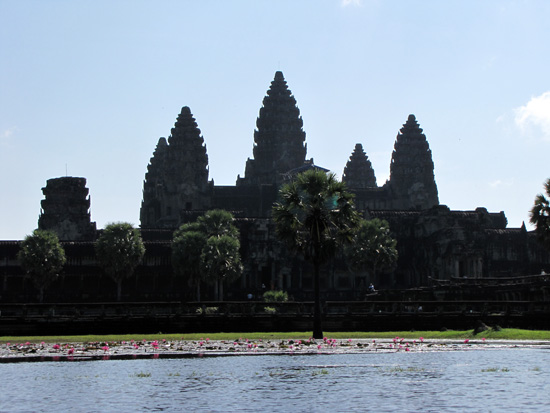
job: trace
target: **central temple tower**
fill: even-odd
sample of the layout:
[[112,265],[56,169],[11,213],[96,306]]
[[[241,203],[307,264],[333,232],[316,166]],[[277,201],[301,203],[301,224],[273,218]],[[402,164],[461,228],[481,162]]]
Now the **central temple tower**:
[[292,170],[304,166],[307,148],[305,142],[305,133],[302,128],[303,122],[294,97],[289,89],[281,71],[277,71],[265,98],[256,123],[257,128],[254,133],[254,146],[253,151],[254,159],[247,159],[244,178],[238,178],[237,185],[255,185],[270,184],[279,185],[284,181],[284,174]]

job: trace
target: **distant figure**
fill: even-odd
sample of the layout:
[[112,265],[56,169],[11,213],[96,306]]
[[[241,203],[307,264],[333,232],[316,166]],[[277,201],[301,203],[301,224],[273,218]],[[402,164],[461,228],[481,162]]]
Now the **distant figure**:
[[376,291],[373,284],[371,282],[368,288],[369,292],[369,293],[373,293],[376,292]]

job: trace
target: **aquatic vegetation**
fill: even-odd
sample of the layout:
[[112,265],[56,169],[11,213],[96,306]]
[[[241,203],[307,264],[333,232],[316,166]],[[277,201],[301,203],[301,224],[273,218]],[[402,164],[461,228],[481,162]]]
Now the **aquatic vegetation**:
[[151,377],[152,374],[149,372],[140,372],[129,376],[133,377],[142,378],[146,378]]
[[510,372],[510,369],[506,367],[500,368],[500,369],[497,367],[492,367],[490,368],[486,368],[481,370],[481,372]]

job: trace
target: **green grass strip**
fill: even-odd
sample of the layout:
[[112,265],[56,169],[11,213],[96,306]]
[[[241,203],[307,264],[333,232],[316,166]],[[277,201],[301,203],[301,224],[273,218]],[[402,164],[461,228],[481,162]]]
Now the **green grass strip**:
[[[139,341],[145,340],[150,341],[164,339],[168,341],[185,340],[191,341],[209,338],[211,340],[234,340],[247,339],[251,340],[294,339],[307,339],[311,337],[311,332],[258,332],[252,333],[236,332],[218,333],[166,334],[161,333],[155,334],[133,334],[99,335],[46,336],[8,336],[0,337],[0,343],[22,343],[26,342],[37,343],[43,342],[48,343],[104,342]],[[421,337],[425,339],[445,339],[449,340],[464,339],[480,339],[497,340],[501,339],[516,340],[550,340],[550,331],[511,329],[503,329],[499,331],[490,330],[474,335],[472,330],[462,331],[415,331],[371,332],[325,332],[325,336],[329,338],[340,339],[389,339],[397,337],[408,339],[417,339]]]

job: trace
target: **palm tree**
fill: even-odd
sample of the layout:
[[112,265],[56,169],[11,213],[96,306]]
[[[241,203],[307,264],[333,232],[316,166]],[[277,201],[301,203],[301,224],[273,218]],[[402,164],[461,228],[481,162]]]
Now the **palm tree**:
[[390,236],[390,232],[389,225],[387,221],[376,218],[370,220],[361,219],[354,235],[354,241],[347,249],[347,254],[350,259],[352,268],[359,269],[368,268],[371,273],[371,281],[375,283],[377,270],[388,271],[392,269],[397,261],[398,255],[396,247],[397,241]]
[[195,288],[196,296],[196,300],[200,301],[201,265],[201,256],[203,248],[205,247],[207,238],[204,233],[199,230],[197,223],[191,224],[184,224],[175,232],[172,244],[172,266],[176,274],[187,278],[189,284]]
[[276,226],[276,231],[280,239],[292,250],[300,253],[313,264],[314,272],[314,314],[313,337],[317,339],[323,338],[321,315],[319,279],[320,273],[320,266],[334,256],[339,246],[352,241],[354,227],[359,220],[359,216],[354,207],[353,200],[353,195],[346,191],[345,184],[338,181],[333,173],[327,174],[320,170],[311,169],[299,175],[291,182],[285,185],[279,190],[280,201],[273,206],[273,216]]
[[226,235],[235,238],[239,238],[239,232],[234,223],[234,217],[230,212],[220,209],[216,209],[208,211],[197,219],[198,228],[208,237],[214,236],[219,237]]
[[550,249],[550,177],[544,184],[545,191],[547,198],[542,194],[538,194],[535,199],[534,204],[530,212],[530,222],[535,226],[538,237],[547,248]]
[[175,232],[172,247],[172,265],[176,273],[187,277],[196,288],[197,300],[200,300],[200,282],[204,280],[215,286],[216,299],[223,300],[223,283],[232,281],[241,275],[243,268],[241,263],[240,252],[239,232],[234,223],[234,216],[228,211],[218,209],[208,211],[198,218],[196,222],[184,224]]
[[134,228],[130,223],[120,222],[107,225],[96,242],[95,246],[98,262],[117,284],[117,301],[120,301],[121,295],[122,281],[127,278],[133,275],[135,269],[142,259],[145,253],[145,248],[138,229]]
[[223,301],[223,286],[224,282],[230,282],[238,278],[242,274],[243,268],[239,254],[240,243],[238,239],[227,235],[223,235],[219,237],[212,236],[208,239],[200,257],[203,273],[206,281],[214,284],[215,288],[215,292],[218,300]]
[[39,291],[39,303],[43,302],[44,291],[48,286],[57,276],[66,262],[65,252],[59,241],[57,236],[54,232],[36,229],[32,235],[27,235],[22,243],[19,251],[17,257],[21,264],[27,273],[31,274],[33,283]]

